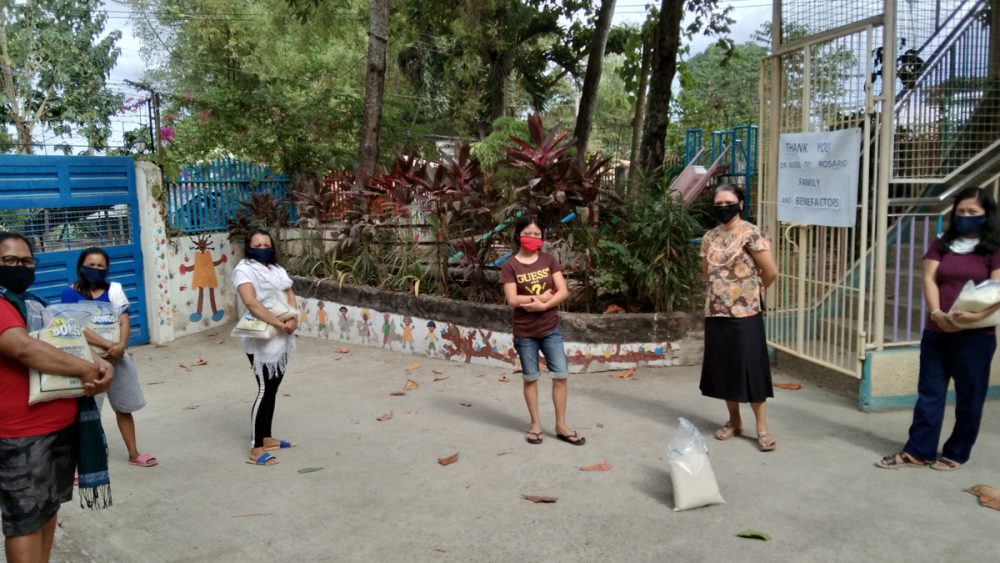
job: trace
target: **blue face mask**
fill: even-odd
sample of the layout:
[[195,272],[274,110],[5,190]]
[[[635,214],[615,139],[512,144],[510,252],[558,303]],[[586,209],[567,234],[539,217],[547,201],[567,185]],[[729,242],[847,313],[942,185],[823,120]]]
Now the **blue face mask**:
[[81,266],[80,271],[81,274],[84,279],[91,284],[100,285],[104,284],[106,282],[107,270],[85,266]]
[[962,216],[956,215],[953,220],[955,225],[955,227],[959,234],[964,236],[974,234],[982,230],[986,225],[987,219],[986,215],[974,216]]
[[250,248],[246,250],[246,258],[251,259],[266,265],[270,265],[275,263],[275,252],[273,248]]

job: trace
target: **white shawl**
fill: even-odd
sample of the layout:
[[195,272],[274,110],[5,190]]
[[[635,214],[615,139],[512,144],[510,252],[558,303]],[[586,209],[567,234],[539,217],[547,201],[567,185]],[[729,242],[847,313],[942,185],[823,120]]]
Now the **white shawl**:
[[[283,267],[276,265],[269,267],[254,260],[243,259],[234,267],[233,282],[236,288],[245,283],[252,283],[259,302],[266,307],[272,306],[275,301],[288,305],[285,293],[294,284]],[[280,331],[277,335],[270,339],[256,339],[244,337],[242,341],[244,352],[253,355],[253,367],[255,375],[261,376],[266,369],[269,378],[275,378],[279,372],[283,373],[295,350],[295,337]]]

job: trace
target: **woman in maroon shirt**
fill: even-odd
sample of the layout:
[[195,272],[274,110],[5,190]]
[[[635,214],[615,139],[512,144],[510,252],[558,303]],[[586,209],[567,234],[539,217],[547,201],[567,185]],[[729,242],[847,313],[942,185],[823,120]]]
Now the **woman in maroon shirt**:
[[[961,325],[983,319],[1000,308],[1000,303],[979,313],[951,310],[964,285],[971,280],[977,284],[988,279],[1000,280],[1000,222],[995,201],[985,189],[967,188],[958,194],[949,217],[949,226],[943,235],[931,244],[924,257],[924,297],[929,311],[921,341],[918,396],[909,433],[909,439],[901,452],[883,458],[875,464],[882,468],[924,467],[930,462],[932,469],[947,471],[959,469],[969,458],[978,433],[989,382],[989,370],[997,344],[994,328],[963,329]],[[956,401],[954,429],[938,457],[937,448],[942,428],[949,378],[954,380]]]

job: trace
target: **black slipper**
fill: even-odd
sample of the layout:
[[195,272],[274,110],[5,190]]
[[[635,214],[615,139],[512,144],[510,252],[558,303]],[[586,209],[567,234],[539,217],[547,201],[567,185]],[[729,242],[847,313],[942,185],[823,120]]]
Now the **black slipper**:
[[576,446],[581,446],[586,443],[586,439],[578,434],[578,432],[575,432],[571,435],[557,434],[557,438],[562,441],[569,443]]
[[542,432],[530,432],[530,431],[526,433],[525,438],[528,443],[535,445],[543,443]]

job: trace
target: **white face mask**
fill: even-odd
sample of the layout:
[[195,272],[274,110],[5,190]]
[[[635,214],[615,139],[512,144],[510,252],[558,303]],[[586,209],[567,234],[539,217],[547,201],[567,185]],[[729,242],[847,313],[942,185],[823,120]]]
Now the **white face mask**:
[[950,243],[950,248],[953,253],[958,254],[967,254],[973,252],[978,245],[980,241],[978,238],[972,238],[958,237]]

